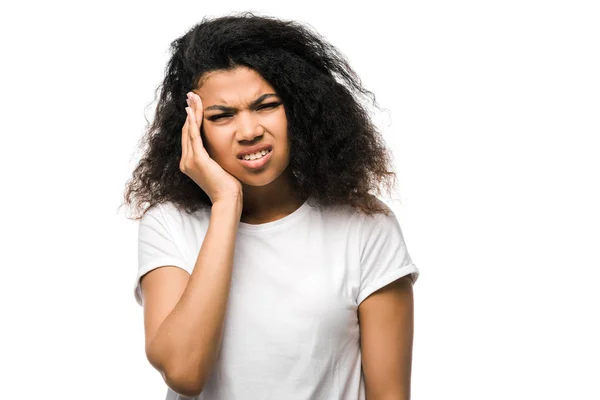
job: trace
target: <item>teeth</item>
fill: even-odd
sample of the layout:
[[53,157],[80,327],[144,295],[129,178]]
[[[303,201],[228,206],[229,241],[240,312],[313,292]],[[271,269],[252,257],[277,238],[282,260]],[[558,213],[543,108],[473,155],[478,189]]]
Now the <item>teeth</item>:
[[266,149],[256,153],[252,154],[243,156],[243,159],[246,160],[253,160],[261,158],[265,155],[269,153],[269,150],[266,150]]

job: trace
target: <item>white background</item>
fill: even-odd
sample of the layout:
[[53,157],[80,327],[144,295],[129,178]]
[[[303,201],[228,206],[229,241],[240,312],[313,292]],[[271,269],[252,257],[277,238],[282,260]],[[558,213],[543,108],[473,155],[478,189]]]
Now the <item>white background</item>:
[[153,112],[154,91],[162,79],[170,43],[206,16],[248,10],[310,24],[346,55],[368,89],[374,92],[380,105],[389,111],[384,135],[394,155],[399,179],[399,202],[393,203],[411,255],[422,274],[415,285],[415,329],[412,382],[414,399],[600,399],[599,293],[600,244],[600,145],[600,12],[593,1],[447,1],[334,3],[330,2],[236,1],[221,2],[23,2],[0,9],[1,78],[2,275],[0,279],[1,334],[0,347],[0,397],[75,399],[164,399],[166,385],[144,357],[142,308],[134,302],[133,286],[137,265],[137,223],[126,219],[120,205],[125,184],[139,156],[134,150]]

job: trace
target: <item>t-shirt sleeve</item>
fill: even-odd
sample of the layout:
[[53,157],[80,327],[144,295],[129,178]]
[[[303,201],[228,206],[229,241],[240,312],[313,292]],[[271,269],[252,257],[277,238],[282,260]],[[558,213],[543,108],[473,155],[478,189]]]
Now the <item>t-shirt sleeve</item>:
[[170,232],[168,222],[163,211],[162,206],[159,204],[150,208],[142,217],[139,223],[138,232],[138,268],[134,286],[134,295],[137,302],[140,306],[143,306],[143,300],[140,282],[141,277],[153,269],[164,266],[175,266],[183,269],[191,274],[193,267],[187,262],[177,243],[173,240],[173,236]]
[[361,278],[357,302],[359,304],[370,295],[379,289],[410,273],[413,285],[419,276],[419,271],[413,262],[407,250],[400,225],[394,213],[389,209],[389,215],[379,214],[365,217],[361,231],[361,251],[360,256]]

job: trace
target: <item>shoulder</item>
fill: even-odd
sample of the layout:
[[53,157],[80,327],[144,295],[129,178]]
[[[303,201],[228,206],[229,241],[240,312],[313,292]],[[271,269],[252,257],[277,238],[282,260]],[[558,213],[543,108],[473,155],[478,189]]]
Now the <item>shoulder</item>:
[[339,229],[346,233],[357,230],[360,228],[362,216],[360,210],[347,204],[331,204],[333,205],[321,206],[318,210],[314,209],[313,213],[317,214],[324,229],[333,229],[331,228]]
[[172,229],[184,229],[187,227],[201,225],[207,225],[210,219],[210,209],[203,208],[191,213],[187,211],[180,206],[170,201],[160,203],[156,203],[150,206],[146,211],[141,220],[142,224],[152,221],[159,222]]
[[[325,206],[313,211],[320,221],[320,225],[325,230],[330,232],[337,231],[343,232],[344,235],[349,236],[356,234],[365,239],[379,231],[393,229],[397,221],[394,213],[388,205],[373,195],[368,201],[370,205],[372,205],[385,211],[385,213],[378,212],[378,213],[367,214],[359,208],[346,204],[338,204]],[[314,229],[318,225],[311,227]]]
[[373,195],[369,195],[368,202],[372,205],[382,210],[384,212],[378,212],[370,214],[367,214],[363,212],[360,213],[361,226],[361,230],[370,231],[374,230],[383,225],[393,223],[396,221],[396,216],[392,208],[380,199]]

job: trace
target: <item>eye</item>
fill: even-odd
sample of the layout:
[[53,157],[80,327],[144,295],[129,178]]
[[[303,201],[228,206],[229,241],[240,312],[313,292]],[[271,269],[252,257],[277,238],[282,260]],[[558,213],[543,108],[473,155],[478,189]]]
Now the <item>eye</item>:
[[[225,113],[227,114],[220,114],[212,116],[207,118],[209,121],[216,121],[225,118],[232,117],[233,115],[234,114],[229,114]],[[263,104],[257,107],[257,110],[260,110],[270,108],[274,108],[282,104],[281,102],[275,102],[271,103]]]
[[220,114],[218,115],[213,116],[206,118],[210,121],[214,121],[231,116],[231,114]]
[[282,103],[278,102],[276,102],[272,103],[264,104],[258,107],[258,110],[265,108],[274,108],[280,105]]

